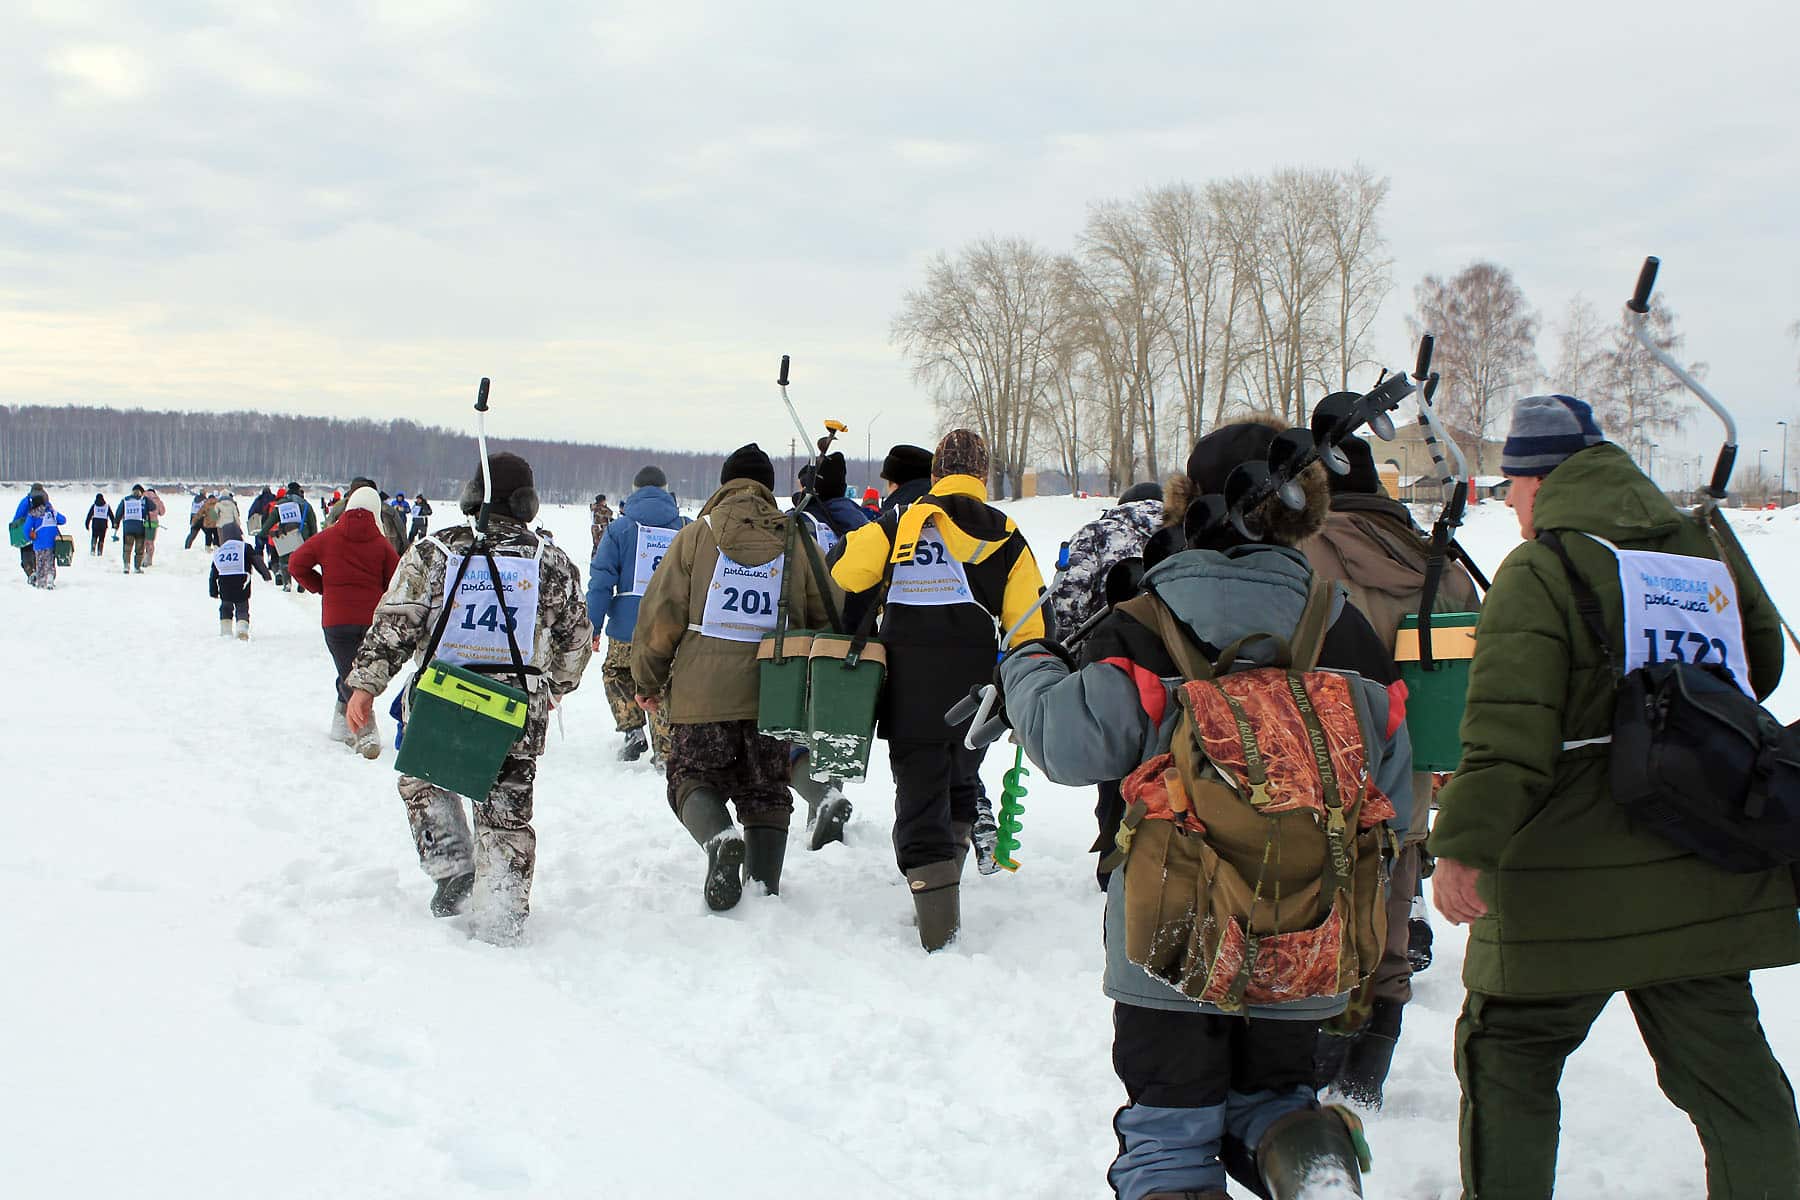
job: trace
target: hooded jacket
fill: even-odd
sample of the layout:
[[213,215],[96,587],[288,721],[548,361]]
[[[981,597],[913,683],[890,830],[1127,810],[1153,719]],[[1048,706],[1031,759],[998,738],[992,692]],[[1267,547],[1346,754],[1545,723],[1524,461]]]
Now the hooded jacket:
[[[663,695],[668,718],[672,724],[701,724],[753,719],[757,716],[759,676],[755,663],[758,643],[710,636],[700,631],[721,554],[742,567],[761,567],[774,562],[787,603],[790,628],[822,627],[828,621],[826,603],[813,573],[798,562],[781,565],[792,520],[780,510],[773,493],[759,482],[738,477],[724,484],[705,504],[699,519],[680,529],[642,598],[633,637],[632,673],[638,695]],[[833,590],[833,604],[842,600]]]
[[1163,503],[1159,500],[1142,500],[1116,506],[1082,528],[1068,543],[1068,567],[1058,573],[1051,587],[1050,609],[1059,638],[1070,635],[1104,605],[1106,576],[1117,563],[1142,555],[1145,546],[1163,522]]
[[672,495],[658,486],[637,489],[621,503],[619,512],[608,524],[591,561],[586,600],[588,616],[597,636],[602,633],[617,642],[631,642],[635,631],[641,597],[633,593],[637,586],[636,574],[637,546],[640,526],[679,530],[690,522],[682,516]]
[[52,551],[60,534],[60,527],[66,523],[66,517],[47,505],[38,513],[28,513],[25,525],[25,533],[34,551],[39,552]]
[[[1607,744],[1575,745],[1610,735],[1619,678],[1575,610],[1565,568],[1550,549],[1534,541],[1518,546],[1499,568],[1482,609],[1462,731],[1463,765],[1439,795],[1440,812],[1429,843],[1432,853],[1480,869],[1478,891],[1490,911],[1470,928],[1463,979],[1471,991],[1515,997],[1591,994],[1800,962],[1795,880],[1789,871],[1730,874],[1629,823],[1611,796]],[[1534,504],[1534,528],[1558,532],[1571,559],[1599,599],[1609,640],[1622,643],[1622,594],[1617,559],[1589,533],[1622,547],[1714,559],[1722,557],[1701,524],[1681,514],[1617,445],[1601,444],[1574,454],[1544,478]],[[1751,684],[1760,698],[1773,691],[1782,675],[1783,649],[1776,612],[1748,563],[1728,558],[1735,579]]]
[[[398,508],[388,503],[380,503],[375,510],[381,532],[398,556],[406,551],[409,542],[405,517]],[[331,504],[327,511],[325,528],[333,527],[345,514],[348,497],[343,497]]]
[[[938,481],[929,493],[903,510],[892,509],[846,538],[832,568],[833,579],[847,592],[863,594],[845,620],[860,620],[869,603],[883,603],[879,636],[888,653],[888,673],[879,712],[881,735],[891,740],[942,741],[961,736],[944,721],[944,714],[976,685],[991,680],[1002,634],[1025,617],[1009,646],[1044,636],[1042,612],[1028,613],[1043,591],[1043,580],[1025,538],[1006,514],[987,504],[984,484],[970,475],[949,475]],[[929,526],[967,580],[966,597],[956,604],[897,604],[883,590],[895,566],[915,564],[917,545]]]
[[321,626],[368,626],[398,566],[399,556],[379,528],[375,513],[363,508],[351,508],[331,525],[307,541],[288,558],[289,575],[305,590],[322,596]]
[[[1087,785],[1122,779],[1170,746],[1180,709],[1177,691],[1181,679],[1159,636],[1125,612],[1115,611],[1098,625],[1084,651],[1092,660],[1074,672],[1060,656],[1028,647],[1000,665],[1006,711],[1025,754],[1058,784]],[[1254,544],[1226,551],[1188,550],[1163,561],[1143,581],[1190,630],[1209,659],[1237,639],[1262,631],[1290,636],[1304,608],[1311,573],[1298,550]],[[1411,749],[1404,722],[1403,691],[1390,690],[1391,664],[1368,624],[1339,591],[1333,598],[1332,621],[1321,650],[1320,667],[1371,673],[1359,681],[1358,694],[1366,710],[1370,775],[1402,815],[1411,809]],[[1156,1009],[1215,1012],[1128,961],[1125,950],[1123,887],[1129,861],[1108,881],[1105,993],[1119,1002]],[[1251,1016],[1317,1020],[1343,1010],[1348,995],[1249,1008]],[[1252,662],[1264,647],[1252,645],[1244,653]]]

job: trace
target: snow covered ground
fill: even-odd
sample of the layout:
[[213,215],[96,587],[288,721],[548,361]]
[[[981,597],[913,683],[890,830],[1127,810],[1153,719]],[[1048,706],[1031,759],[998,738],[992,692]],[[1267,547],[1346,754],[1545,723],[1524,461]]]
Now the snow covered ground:
[[[171,528],[153,572],[132,578],[80,548],[54,594],[31,591],[13,567],[0,568],[0,619],[9,674],[10,835],[0,842],[0,1172],[6,1196],[553,1197],[1103,1197],[1119,1090],[1109,1066],[1110,1007],[1099,992],[1101,899],[1092,883],[1090,794],[1031,780],[1019,874],[967,878],[961,942],[929,959],[919,951],[888,840],[892,793],[880,754],[844,845],[791,853],[780,898],[750,897],[730,915],[707,915],[698,894],[702,858],[666,808],[662,779],[646,766],[622,766],[597,675],[571,701],[538,777],[539,868],[528,944],[509,952],[469,941],[455,922],[430,919],[387,754],[371,764],[326,741],[332,681],[314,599],[257,582],[252,643],[219,640],[202,551],[183,552]],[[1703,1196],[1699,1148],[1685,1119],[1662,1099],[1625,1007],[1615,1003],[1567,1071],[1560,1191],[1593,1199]],[[1456,1103],[1450,1035],[1459,1002],[1460,932],[1440,927],[1438,965],[1419,978],[1385,1112],[1371,1121],[1371,1198],[1433,1200],[1456,1196]],[[1800,615],[1800,512],[1745,519],[1745,541],[1785,609]],[[1785,1061],[1800,1063],[1800,971],[1759,977],[1768,1030]],[[1012,509],[1045,560],[1102,502],[1045,498]],[[1509,512],[1493,504],[1474,513],[1466,542],[1491,569],[1517,538]],[[545,514],[565,545],[585,558],[587,514],[571,506]],[[1800,670],[1776,711],[1800,717]],[[1011,756],[994,749],[986,770],[994,793]],[[93,489],[54,497],[76,513]]]

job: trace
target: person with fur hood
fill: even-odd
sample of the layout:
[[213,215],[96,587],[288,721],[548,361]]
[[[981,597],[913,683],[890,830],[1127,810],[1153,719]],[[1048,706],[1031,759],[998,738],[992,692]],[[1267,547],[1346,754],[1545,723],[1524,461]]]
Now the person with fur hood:
[[[820,628],[841,596],[821,591],[814,573],[785,558],[790,518],[778,508],[773,461],[753,442],[734,451],[722,465],[719,487],[694,521],[675,534],[640,601],[632,641],[632,673],[639,705],[647,712],[663,711],[671,727],[666,773],[668,801],[674,814],[707,857],[701,892],[709,909],[723,912],[740,902],[745,877],[777,895],[793,811],[789,745],[757,730],[758,689],[757,652],[763,635],[773,632],[784,597],[790,622],[797,628]],[[735,807],[742,832],[734,824],[727,803]]]
[[[1317,463],[1301,476],[1307,505],[1294,512],[1274,496],[1246,517],[1259,536],[1248,539],[1222,517],[1225,479],[1239,463],[1264,462],[1280,425],[1249,420],[1215,429],[1196,444],[1184,473],[1165,488],[1165,523],[1151,542],[1140,607],[1116,606],[1082,645],[1078,666],[1060,646],[1040,640],[1015,649],[998,668],[1005,711],[1027,756],[1054,782],[1075,786],[1122,780],[1169,752],[1184,705],[1180,671],[1164,633],[1207,662],[1257,633],[1292,639],[1309,610],[1323,620],[1319,668],[1349,674],[1369,780],[1391,804],[1361,814],[1375,820],[1410,812],[1411,754],[1391,658],[1370,624],[1335,586],[1320,593],[1299,545],[1320,531],[1329,505],[1324,471]],[[1135,866],[1125,840],[1108,879],[1105,990],[1115,1003],[1112,1059],[1127,1096],[1114,1121],[1119,1150],[1107,1176],[1120,1200],[1224,1200],[1227,1172],[1261,1195],[1293,1200],[1316,1174],[1341,1179],[1359,1195],[1357,1124],[1344,1110],[1321,1108],[1312,1080],[1318,1023],[1343,1011],[1350,995],[1309,992],[1297,1000],[1246,998],[1233,1010],[1200,1001],[1128,958],[1127,889],[1156,888],[1155,863]],[[1281,896],[1328,895],[1323,878],[1279,880]],[[1271,641],[1244,641],[1235,662],[1252,666],[1270,661]],[[1113,812],[1101,833],[1111,842],[1125,813]],[[1201,905],[1223,876],[1203,876]],[[1364,896],[1372,914],[1382,912],[1378,899]],[[1279,971],[1283,956],[1271,954],[1268,967]]]
[[380,756],[382,738],[373,718],[360,733],[351,734],[345,713],[351,692],[346,679],[376,610],[398,566],[399,556],[378,524],[382,506],[377,491],[365,485],[350,492],[336,520],[300,546],[289,558],[289,573],[302,590],[322,596],[321,618],[324,640],[335,667],[335,707],[329,737],[371,760]]
[[[500,570],[504,598],[497,597],[487,562],[477,557],[454,595],[445,595],[476,539],[472,523],[444,528],[420,540],[403,555],[345,680],[351,692],[346,714],[351,731],[359,733],[373,721],[373,701],[410,662],[422,668],[430,655],[492,676],[529,693],[524,733],[507,753],[494,786],[486,796],[472,797],[474,836],[459,797],[424,780],[402,775],[398,781],[423,872],[437,884],[429,907],[434,916],[449,917],[471,907],[471,935],[496,944],[515,944],[523,933],[535,870],[536,836],[532,824],[537,759],[545,750],[550,712],[560,699],[577,688],[592,653],[592,631],[580,593],[578,568],[561,549],[536,536],[529,526],[540,508],[530,465],[514,453],[495,453],[488,460],[492,489],[485,544]],[[483,471],[478,467],[459,499],[462,512],[473,517],[483,509]],[[447,614],[465,614],[453,634],[434,645],[434,630]],[[522,679],[512,660],[514,642],[525,666]]]

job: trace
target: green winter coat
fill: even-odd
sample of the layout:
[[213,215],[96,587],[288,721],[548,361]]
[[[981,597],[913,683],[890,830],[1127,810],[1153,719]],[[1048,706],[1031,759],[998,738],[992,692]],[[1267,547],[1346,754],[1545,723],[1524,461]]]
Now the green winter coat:
[[[1470,991],[1520,997],[1589,994],[1800,962],[1795,882],[1789,871],[1728,874],[1629,823],[1609,794],[1608,745],[1564,751],[1562,745],[1609,735],[1618,677],[1575,611],[1565,569],[1550,549],[1530,541],[1513,550],[1496,575],[1482,610],[1462,730],[1463,766],[1442,792],[1430,852],[1481,869],[1479,891],[1490,912],[1470,932],[1463,979]],[[1535,502],[1535,529],[1560,531],[1568,554],[1600,599],[1610,639],[1622,643],[1621,589],[1615,556],[1577,530],[1595,534],[1623,548],[1719,558],[1706,529],[1682,515],[1614,444],[1602,444],[1577,453],[1545,478]],[[1752,684],[1760,698],[1779,682],[1783,650],[1776,612],[1747,563],[1733,562]]]

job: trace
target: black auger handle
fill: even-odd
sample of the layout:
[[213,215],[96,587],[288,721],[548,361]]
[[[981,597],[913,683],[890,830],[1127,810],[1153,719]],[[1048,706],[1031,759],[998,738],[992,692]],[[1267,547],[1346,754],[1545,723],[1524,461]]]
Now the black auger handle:
[[484,376],[480,381],[478,389],[478,398],[474,407],[477,412],[486,413],[489,409],[488,401],[490,389],[490,380]]
[[1422,337],[1419,345],[1418,358],[1412,378],[1423,383],[1429,376],[1434,347],[1434,338],[1432,334],[1426,332]]
[[1722,447],[1716,462],[1709,493],[1718,500],[1726,498],[1730,477],[1733,472],[1738,451],[1738,446],[1732,444],[1728,444]]
[[1638,278],[1635,291],[1627,306],[1633,313],[1644,314],[1649,311],[1649,300],[1654,287],[1661,260],[1654,256],[1648,256],[1645,261]]
[[1440,374],[1433,371],[1424,383],[1423,394],[1425,401],[1429,404],[1433,399],[1441,378]]
[[780,368],[777,383],[781,388],[789,385],[790,363],[790,355],[782,354],[780,362]]

